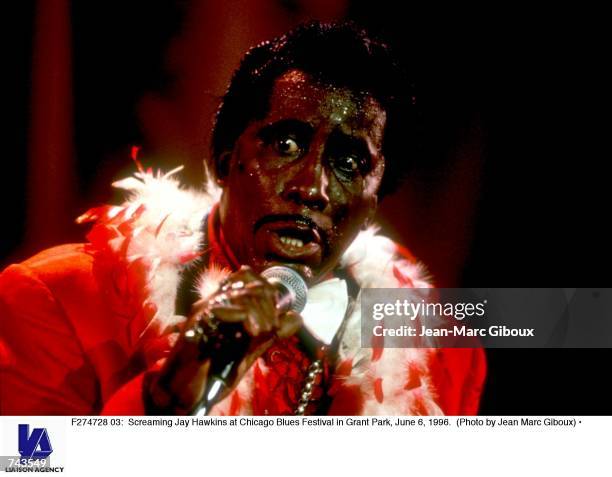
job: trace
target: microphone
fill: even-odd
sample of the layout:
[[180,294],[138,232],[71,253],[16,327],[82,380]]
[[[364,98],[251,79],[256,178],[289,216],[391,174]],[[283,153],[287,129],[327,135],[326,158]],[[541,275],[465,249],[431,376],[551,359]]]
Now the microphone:
[[276,288],[279,294],[279,298],[275,306],[279,311],[284,312],[291,310],[297,313],[301,313],[306,306],[308,288],[304,280],[300,274],[291,268],[283,266],[273,266],[264,270],[260,275]]
[[[228,325],[228,333],[221,333],[217,339],[218,343],[210,344],[219,350],[219,354],[213,362],[209,371],[208,383],[202,401],[197,405],[192,414],[198,416],[207,415],[214,404],[227,386],[227,380],[236,366],[248,349],[249,340],[244,332],[240,332],[242,326]],[[308,287],[300,274],[291,268],[283,266],[275,266],[265,269],[260,275],[276,288],[277,294],[276,309],[282,313],[291,310],[298,313],[302,312],[306,304]],[[225,344],[221,341],[227,340],[227,334],[234,334],[233,338]]]

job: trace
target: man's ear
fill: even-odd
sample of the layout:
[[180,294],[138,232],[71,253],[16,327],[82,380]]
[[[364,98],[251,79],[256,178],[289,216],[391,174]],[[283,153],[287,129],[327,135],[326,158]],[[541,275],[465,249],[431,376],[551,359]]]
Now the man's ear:
[[214,162],[214,169],[215,177],[216,181],[219,186],[223,186],[227,177],[229,173],[230,163],[232,155],[232,151],[225,151],[218,156]]

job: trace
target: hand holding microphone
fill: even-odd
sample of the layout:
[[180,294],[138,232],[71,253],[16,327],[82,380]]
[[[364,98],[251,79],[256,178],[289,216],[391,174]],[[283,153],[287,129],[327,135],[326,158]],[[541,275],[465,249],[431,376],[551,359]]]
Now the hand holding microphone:
[[148,377],[145,387],[145,399],[150,412],[174,414],[207,413],[210,406],[221,399],[235,387],[257,358],[269,348],[276,338],[286,338],[296,333],[301,328],[302,320],[295,308],[301,311],[305,303],[306,287],[298,273],[286,267],[273,267],[258,275],[248,267],[244,267],[232,274],[218,291],[206,300],[197,303],[180,337],[160,371]]

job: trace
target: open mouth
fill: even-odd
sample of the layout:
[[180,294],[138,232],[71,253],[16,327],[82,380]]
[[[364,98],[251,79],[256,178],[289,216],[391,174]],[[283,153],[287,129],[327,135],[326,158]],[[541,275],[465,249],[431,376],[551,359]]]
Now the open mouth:
[[323,251],[323,242],[317,226],[307,219],[296,218],[288,220],[271,220],[260,227],[256,233],[256,246],[259,253],[268,260],[276,262],[302,263],[311,266],[316,266],[321,262]]
[[320,239],[314,230],[308,227],[304,228],[298,226],[294,227],[283,227],[270,231],[277,235],[282,243],[288,246],[296,248],[302,248],[313,242],[319,243]]

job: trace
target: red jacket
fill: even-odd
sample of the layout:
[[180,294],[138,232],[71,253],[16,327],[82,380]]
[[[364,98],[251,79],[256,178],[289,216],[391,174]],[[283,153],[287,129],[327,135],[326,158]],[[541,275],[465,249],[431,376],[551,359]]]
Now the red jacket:
[[[90,243],[65,245],[46,250],[20,264],[8,267],[0,276],[0,413],[17,415],[48,414],[143,414],[142,379],[144,371],[158,367],[176,337],[173,320],[155,321],[164,310],[165,302],[173,302],[176,279],[173,270],[194,257],[180,247],[172,246],[173,262],[146,239],[147,230],[155,240],[162,240],[161,222],[167,230],[164,243],[176,236],[176,224],[170,225],[164,210],[157,214],[164,222],[145,218],[137,197],[122,208],[95,209],[86,217],[97,222],[88,236]],[[347,356],[336,369],[328,370],[327,386],[318,392],[330,394],[329,414],[473,414],[477,412],[486,367],[483,350],[473,349],[370,350],[366,372],[356,373],[356,361]],[[215,408],[217,413],[290,414],[295,407],[309,361],[293,339],[278,343],[257,362],[235,392]],[[401,285],[414,278],[410,264],[395,255],[391,270]],[[156,250],[154,255],[143,256],[142,250]],[[396,363],[394,373],[389,373],[389,363]],[[140,200],[152,210],[141,192]],[[145,185],[154,178],[141,177]]]

